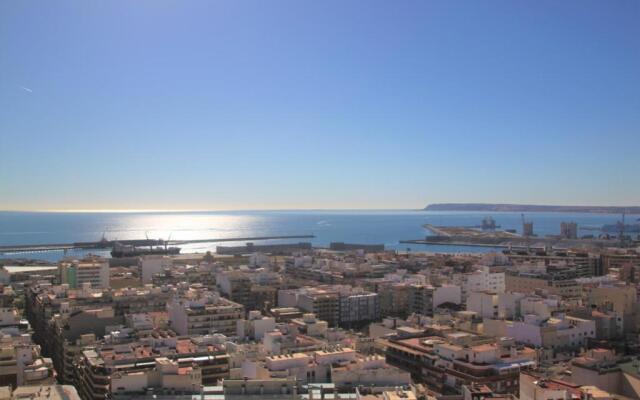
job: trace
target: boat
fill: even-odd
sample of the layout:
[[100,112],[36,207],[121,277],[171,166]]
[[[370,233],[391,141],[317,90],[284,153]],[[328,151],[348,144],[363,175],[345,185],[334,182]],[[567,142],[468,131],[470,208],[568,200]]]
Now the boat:
[[147,248],[145,247],[138,247],[131,245],[123,244],[119,242],[115,242],[110,255],[114,258],[134,257],[148,255],[175,255],[179,254],[181,249],[179,247],[175,247],[159,246],[155,247],[151,246]]

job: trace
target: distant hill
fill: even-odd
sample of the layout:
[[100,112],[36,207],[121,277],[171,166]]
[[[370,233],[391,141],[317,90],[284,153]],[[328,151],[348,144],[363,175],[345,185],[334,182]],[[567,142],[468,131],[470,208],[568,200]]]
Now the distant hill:
[[588,213],[607,213],[620,214],[624,212],[631,214],[640,214],[640,206],[620,207],[622,206],[565,206],[543,205],[504,204],[475,203],[442,203],[438,204],[430,204],[423,210],[430,211],[472,211],[495,212],[565,212]]

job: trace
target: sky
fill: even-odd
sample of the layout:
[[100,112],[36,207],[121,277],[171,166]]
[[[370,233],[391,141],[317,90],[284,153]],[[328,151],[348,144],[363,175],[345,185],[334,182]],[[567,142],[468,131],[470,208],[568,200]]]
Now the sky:
[[419,208],[437,202],[483,202],[585,205],[640,205],[640,1],[617,1],[307,1],[37,1],[0,1],[0,210],[80,210],[121,209],[188,210],[330,208]]

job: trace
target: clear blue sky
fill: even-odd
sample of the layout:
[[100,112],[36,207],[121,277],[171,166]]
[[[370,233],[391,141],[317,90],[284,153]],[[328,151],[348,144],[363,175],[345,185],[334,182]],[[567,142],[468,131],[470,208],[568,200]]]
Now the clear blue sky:
[[636,1],[244,1],[19,1],[0,1],[0,209],[246,209],[277,208],[418,208],[432,202],[501,202],[571,204],[636,205],[640,203],[640,4]]

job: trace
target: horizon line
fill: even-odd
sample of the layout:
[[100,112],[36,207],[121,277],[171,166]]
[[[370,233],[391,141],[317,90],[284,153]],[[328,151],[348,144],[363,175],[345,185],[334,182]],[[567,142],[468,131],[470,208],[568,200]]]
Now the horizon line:
[[[9,213],[115,213],[195,213],[218,212],[241,212],[264,211],[427,211],[426,207],[433,205],[482,205],[515,206],[536,206],[567,207],[587,207],[610,208],[639,208],[640,206],[636,206],[626,205],[622,206],[612,205],[586,205],[548,204],[514,203],[470,202],[442,202],[427,204],[427,206],[416,208],[389,208],[369,207],[357,208],[349,207],[285,208],[243,208],[231,209],[227,208],[215,209],[0,209],[0,212]],[[440,211],[477,212],[490,212],[487,210],[430,210],[438,212]],[[509,211],[491,211],[494,212],[511,212]]]
[[264,211],[424,211],[424,208],[263,208],[241,208],[237,209],[54,209],[24,210],[16,209],[12,210],[8,209],[0,210],[0,212],[29,213],[186,213],[209,212],[231,212]]

